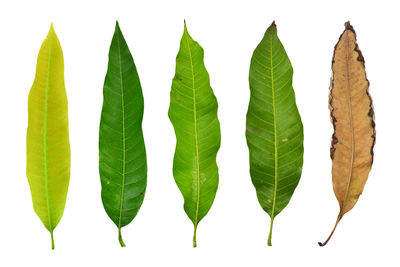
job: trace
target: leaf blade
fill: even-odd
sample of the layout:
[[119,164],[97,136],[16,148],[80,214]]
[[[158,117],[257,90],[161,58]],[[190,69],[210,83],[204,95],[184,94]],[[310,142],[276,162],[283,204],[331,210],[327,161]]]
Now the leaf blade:
[[331,152],[332,166],[332,179],[335,195],[339,203],[340,209],[335,225],[330,235],[324,243],[318,242],[321,247],[328,243],[343,215],[353,208],[362,192],[372,167],[373,157],[373,151],[376,136],[375,129],[374,114],[371,97],[369,93],[369,82],[367,79],[365,69],[365,62],[357,43],[356,33],[350,23],[346,22],[344,31],[340,37],[335,47],[332,63],[332,75],[329,101],[334,132],[332,136]]
[[168,114],[175,131],[177,141],[173,166],[173,173],[176,183],[184,198],[184,210],[194,225],[193,246],[197,247],[196,235],[197,225],[208,212],[214,200],[218,184],[218,168],[216,162],[216,157],[220,144],[220,128],[217,113],[218,104],[209,82],[209,76],[203,62],[204,52],[201,46],[190,37],[185,24],[184,31],[180,44],[180,48],[176,60],[176,71],[171,90],[171,101]]
[[52,250],[54,248],[53,231],[58,224],[63,214],[67,196],[70,174],[70,151],[68,125],[68,106],[64,80],[64,65],[62,49],[57,36],[52,25],[49,32],[41,47],[38,57],[35,79],[29,94],[28,101],[27,157],[26,175],[30,186],[34,210],[51,235]]
[[121,228],[129,224],[136,216],[142,204],[147,184],[147,167],[145,147],[142,128],[142,122],[144,106],[144,102],[139,77],[131,54],[119,26],[118,22],[116,22],[115,32],[110,46],[108,67],[103,90],[103,104],[100,123],[99,138],[99,169],[102,188],[102,201],[106,212],[118,229],[118,239],[121,246],[125,246],[121,233]]
[[250,157],[250,172],[253,184],[255,187],[260,205],[271,217],[270,232],[267,243],[271,246],[272,231],[274,219],[287,205],[300,179],[303,161],[303,128],[300,116],[297,109],[292,82],[293,70],[289,59],[278,37],[275,23],[273,22],[266,32],[253,54],[250,66],[249,81],[251,95],[246,120],[246,136]]

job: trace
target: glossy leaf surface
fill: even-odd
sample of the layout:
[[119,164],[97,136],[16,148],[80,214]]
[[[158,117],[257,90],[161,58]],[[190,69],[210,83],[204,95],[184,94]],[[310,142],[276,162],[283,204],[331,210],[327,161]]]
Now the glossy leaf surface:
[[255,187],[260,205],[271,217],[270,233],[267,244],[271,245],[272,228],[274,219],[287,205],[300,179],[303,161],[303,128],[300,116],[296,105],[294,91],[292,87],[292,80],[293,70],[289,59],[278,37],[275,22],[268,29],[253,54],[250,67],[249,80],[251,96],[247,116],[246,137],[250,155],[250,172],[253,184]]
[[218,103],[210,85],[209,77],[203,61],[204,52],[201,46],[191,38],[185,25],[179,51],[176,60],[176,73],[172,84],[169,117],[174,127],[177,140],[173,166],[173,174],[176,182],[184,198],[184,210],[194,225],[193,247],[197,246],[196,233],[198,223],[208,212],[214,200],[218,185],[218,168],[216,162],[216,157],[220,144],[220,127],[217,115]]
[[99,166],[102,189],[101,195],[104,208],[110,218],[118,228],[118,236],[121,246],[125,246],[121,234],[121,228],[129,224],[136,216],[143,201],[147,182],[147,171],[146,154],[142,128],[142,123],[144,104],[141,86],[138,74],[131,54],[117,22],[109,52],[109,62],[103,90],[103,103],[100,126],[99,139]]
[[28,105],[27,153],[27,167],[26,172],[32,196],[34,210],[51,234],[52,246],[54,250],[53,232],[62,217],[66,201],[67,194],[70,176],[70,150],[68,124],[68,106],[64,80],[64,63],[62,50],[60,44],[52,25],[47,37],[44,41],[39,52],[37,63],[35,80],[29,94]]

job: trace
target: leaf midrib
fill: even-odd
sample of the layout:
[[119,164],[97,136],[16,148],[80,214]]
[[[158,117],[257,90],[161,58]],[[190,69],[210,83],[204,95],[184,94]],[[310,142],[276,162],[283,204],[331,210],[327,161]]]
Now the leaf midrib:
[[125,173],[126,156],[125,131],[125,121],[124,100],[124,95],[122,73],[121,51],[120,46],[120,34],[121,33],[117,32],[118,53],[119,67],[120,73],[121,95],[121,100],[122,122],[122,128],[123,154],[122,165],[123,163],[122,174],[121,190],[120,203],[120,211],[118,225],[118,229],[121,229],[122,219],[123,206],[124,198]]
[[194,224],[196,232],[196,230],[198,222],[199,206],[200,196],[200,185],[199,164],[199,153],[198,142],[197,121],[197,115],[196,108],[197,110],[196,99],[196,92],[195,87],[194,70],[192,57],[192,53],[190,48],[188,35],[186,32],[185,37],[189,53],[191,71],[192,75],[192,79],[193,99],[193,106],[195,138],[196,160],[197,170],[196,174],[197,184],[197,200],[196,205],[195,220]]
[[49,230],[52,236],[54,228],[53,230],[53,228],[51,215],[50,208],[50,198],[48,173],[47,150],[47,136],[48,106],[49,82],[50,84],[50,67],[52,51],[52,45],[53,38],[49,35],[49,40],[47,72],[45,92],[44,122],[43,129],[43,149],[44,167],[45,189],[45,195],[46,199],[47,211],[49,226]]
[[348,34],[348,32],[346,32],[346,72],[347,88],[346,92],[348,108],[349,108],[348,112],[349,120],[351,131],[351,153],[350,168],[348,180],[346,189],[346,193],[344,201],[342,204],[340,211],[339,217],[344,215],[343,214],[344,208],[347,202],[349,196],[350,186],[352,178],[354,161],[354,151],[355,147],[354,132],[353,118],[352,109],[352,102],[350,90],[350,82],[349,61],[350,56],[349,54],[350,44],[350,40]]
[[273,63],[272,56],[273,56],[272,49],[272,34],[270,34],[270,63],[271,69],[270,67],[271,81],[272,102],[273,106],[273,116],[274,138],[274,171],[275,173],[274,178],[275,176],[274,184],[273,201],[271,213],[271,229],[274,218],[275,214],[276,200],[277,189],[278,175],[278,153],[276,129],[276,115],[275,98],[274,77]]

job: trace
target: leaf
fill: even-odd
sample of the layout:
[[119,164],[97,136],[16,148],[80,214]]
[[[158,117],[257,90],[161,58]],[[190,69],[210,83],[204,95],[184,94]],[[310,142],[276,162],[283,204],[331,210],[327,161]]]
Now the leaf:
[[103,95],[104,100],[102,109],[99,136],[99,166],[102,189],[101,195],[105,211],[118,228],[118,237],[121,247],[125,246],[121,234],[121,228],[129,224],[136,216],[143,202],[147,181],[147,171],[146,154],[142,128],[142,123],[144,103],[139,77],[131,54],[117,22],[109,52],[109,62],[104,84]]
[[184,198],[184,210],[194,225],[193,247],[197,247],[196,234],[198,223],[208,212],[214,200],[218,184],[218,168],[216,162],[216,155],[220,146],[220,127],[217,115],[218,104],[209,82],[209,76],[203,62],[204,52],[201,46],[190,37],[185,24],[184,31],[180,44],[180,49],[176,58],[176,73],[172,84],[169,117],[174,127],[177,141],[173,166],[173,174],[176,182]]
[[327,240],[323,243],[318,243],[322,246],[326,245],[332,236],[335,230],[337,225],[344,215],[353,208],[362,192],[372,166],[373,158],[373,149],[375,142],[375,132],[374,113],[371,98],[368,91],[369,86],[369,82],[366,77],[364,59],[356,41],[356,34],[349,22],[345,22],[345,29],[335,47],[332,63],[332,75],[329,101],[334,132],[332,136],[331,154],[332,162],[332,178],[334,191],[340,206],[340,210],[334,228]]
[[68,126],[68,106],[64,80],[64,63],[62,50],[59,41],[52,25],[47,37],[44,41],[39,52],[37,63],[35,79],[29,94],[28,103],[27,155],[27,166],[26,173],[31,191],[34,210],[51,234],[52,249],[54,249],[53,231],[58,224],[63,214],[66,200],[70,176],[70,150]]
[[263,38],[255,50],[251,60],[249,79],[251,96],[247,116],[246,136],[250,157],[250,172],[253,184],[255,187],[260,205],[271,217],[270,231],[267,245],[271,245],[273,222],[275,218],[287,205],[300,179],[303,161],[303,128],[300,116],[296,105],[294,91],[292,87],[292,80],[293,70],[289,59],[278,37],[275,23],[273,22],[266,32]]

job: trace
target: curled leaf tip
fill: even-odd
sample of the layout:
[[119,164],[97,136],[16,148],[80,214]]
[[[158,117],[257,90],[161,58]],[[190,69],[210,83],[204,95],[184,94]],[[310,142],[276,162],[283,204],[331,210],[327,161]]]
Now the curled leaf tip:
[[275,27],[276,27],[276,25],[275,20],[271,23],[270,28]]

